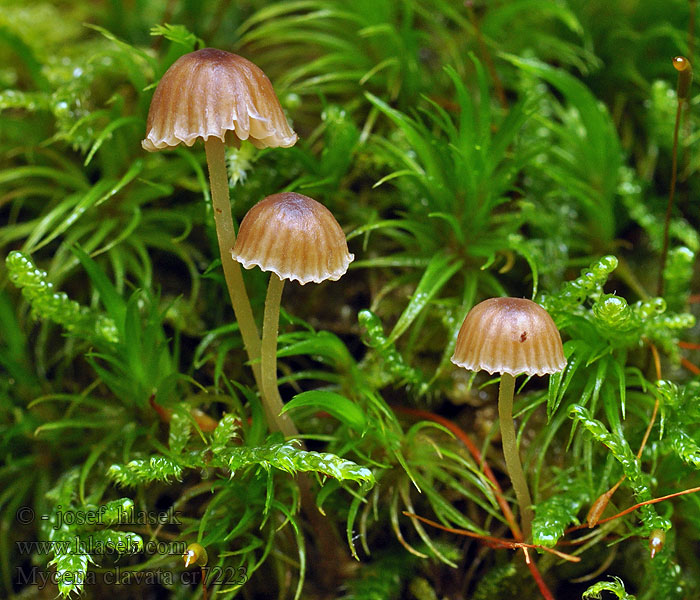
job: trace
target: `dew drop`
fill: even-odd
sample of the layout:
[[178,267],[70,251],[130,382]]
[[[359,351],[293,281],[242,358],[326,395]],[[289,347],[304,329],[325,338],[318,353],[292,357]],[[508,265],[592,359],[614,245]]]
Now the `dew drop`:
[[690,66],[690,62],[686,58],[682,56],[677,56],[673,58],[673,65],[675,69],[679,71],[683,71],[687,70]]

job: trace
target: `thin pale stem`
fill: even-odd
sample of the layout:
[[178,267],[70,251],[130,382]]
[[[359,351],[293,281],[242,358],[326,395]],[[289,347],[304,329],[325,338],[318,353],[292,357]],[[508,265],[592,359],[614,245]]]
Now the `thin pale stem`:
[[271,272],[266,299],[263,323],[263,332],[261,352],[261,362],[262,394],[265,411],[271,429],[281,431],[286,437],[296,437],[298,432],[291,418],[286,414],[280,415],[283,408],[283,403],[279,394],[277,383],[277,343],[280,303],[284,285],[284,281],[275,274]]
[[527,483],[523,470],[518,449],[513,416],[513,404],[515,379],[511,374],[503,373],[500,380],[498,405],[499,409],[499,417],[503,449],[507,470],[513,486],[521,513],[521,522],[524,540],[528,542],[531,538],[531,526],[533,517],[532,502]]
[[[287,437],[298,437],[298,431],[288,414],[279,415],[283,407],[277,384],[277,342],[280,304],[285,282],[275,274],[271,273],[267,292],[263,322],[261,356],[262,397],[267,419],[271,429],[280,431]],[[313,538],[317,546],[321,577],[328,586],[337,582],[336,578],[347,558],[340,549],[339,539],[330,521],[319,512],[313,496],[311,480],[307,473],[300,473],[297,478],[301,495],[301,508],[308,520],[313,531]],[[300,447],[305,448],[302,440]]]
[[[218,138],[210,137],[205,143],[217,235],[225,278],[234,311],[258,388],[261,392],[267,420],[271,430],[278,430],[288,437],[298,437],[298,432],[289,415],[280,415],[283,405],[277,386],[277,365],[276,361],[279,312],[283,283],[275,274],[271,274],[265,308],[263,327],[263,338],[261,342],[253,316],[249,299],[245,289],[239,263],[233,260],[230,253],[236,239],[229,198],[224,145]],[[323,578],[335,582],[337,574],[348,559],[340,549],[338,538],[329,520],[323,517],[316,507],[309,478],[303,472],[299,477],[302,509],[312,525],[320,559],[324,565]]]
[[210,137],[204,142],[208,166],[215,224],[224,275],[234,312],[254,376],[259,389],[261,385],[260,368],[260,339],[243,279],[239,263],[232,259],[231,251],[235,243],[236,237],[231,211],[225,159],[225,147],[223,141],[215,137]]
[[680,120],[683,105],[683,101],[679,96],[678,100],[674,128],[672,154],[671,179],[669,189],[669,193],[664,222],[663,241],[660,263],[657,287],[657,295],[662,296],[664,292],[664,274],[668,252],[670,223],[674,201],[677,176],[677,160],[678,136]]
[[662,254],[661,255],[657,295],[662,297],[664,289],[664,273],[667,257],[669,241],[669,230],[677,178],[677,164],[679,129],[683,109],[684,105],[689,105],[693,74],[691,62],[684,57],[678,56],[673,59],[674,68],[678,71],[677,94],[677,106],[673,137],[671,176],[669,195],[665,218]]

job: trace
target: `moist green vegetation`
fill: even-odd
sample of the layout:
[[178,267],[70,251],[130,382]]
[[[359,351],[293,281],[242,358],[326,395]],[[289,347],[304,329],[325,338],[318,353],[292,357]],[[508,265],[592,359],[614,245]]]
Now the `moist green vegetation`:
[[[199,567],[184,568],[183,547],[196,541],[208,551],[208,598],[391,599],[546,597],[545,584],[554,598],[699,598],[700,493],[645,504],[613,520],[604,519],[634,505],[700,485],[700,387],[694,302],[700,289],[693,269],[700,240],[696,97],[680,122],[679,176],[661,297],[657,297],[677,100],[672,56],[683,54],[692,61],[694,0],[504,0],[463,3],[449,0],[109,1],[98,3],[0,0],[0,339],[0,593],[5,597],[203,598]],[[300,139],[294,148],[257,150],[247,143],[227,151],[234,220],[266,195],[295,190],[325,203],[345,230],[355,261],[341,281],[285,290],[278,351],[280,392],[305,444],[270,432],[226,293],[218,252],[202,145],[149,154],[140,149],[150,98],[160,77],[180,55],[208,45],[245,55],[268,74]],[[548,310],[561,330],[568,366],[563,373],[530,381],[514,403],[521,451],[534,502],[533,544],[579,557],[579,563],[530,549],[545,583],[538,586],[520,551],[478,538],[486,535],[513,541],[504,504],[516,509],[497,436],[495,378],[458,369],[449,362],[460,325],[469,308],[484,298],[503,295],[534,298]],[[267,277],[254,269],[243,274],[260,325]],[[586,525],[588,511],[624,475],[624,479],[592,529]],[[30,574],[54,575],[41,596]],[[408,511],[453,529],[441,530],[404,515]],[[650,537],[666,541],[651,559]],[[51,542],[43,547],[17,545],[28,540]]]

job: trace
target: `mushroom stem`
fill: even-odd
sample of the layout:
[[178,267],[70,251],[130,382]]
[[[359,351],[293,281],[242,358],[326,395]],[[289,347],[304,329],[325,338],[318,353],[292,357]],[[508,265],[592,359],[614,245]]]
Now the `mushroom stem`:
[[[271,273],[266,297],[263,324],[261,362],[263,404],[270,428],[281,431],[286,437],[298,437],[298,430],[287,413],[280,415],[283,407],[277,384],[277,342],[280,304],[285,280],[279,278],[275,273]],[[313,531],[313,538],[317,544],[318,560],[322,566],[320,570],[321,578],[329,589],[337,583],[337,576],[349,559],[341,549],[337,533],[332,524],[319,510],[313,495],[309,473],[299,473],[297,480],[299,485],[301,509],[306,516]],[[306,449],[302,439],[301,448]]]
[[270,429],[280,431],[287,437],[294,437],[298,435],[298,431],[288,414],[280,414],[283,408],[283,403],[279,394],[277,383],[277,343],[280,303],[285,280],[280,279],[275,273],[271,273],[269,282],[264,311],[262,344],[261,351],[261,371],[263,404]]
[[515,382],[515,378],[507,373],[502,373],[499,388],[498,408],[503,450],[507,470],[515,492],[521,515],[521,526],[523,533],[524,541],[531,541],[531,526],[533,517],[532,502],[519,454],[513,418],[513,405]]
[[261,343],[243,280],[239,263],[231,258],[231,253],[236,237],[231,211],[225,157],[225,146],[223,141],[211,135],[205,142],[205,148],[208,167],[215,224],[224,275],[234,312],[254,376],[259,389],[261,385],[261,367],[259,361],[261,349]]

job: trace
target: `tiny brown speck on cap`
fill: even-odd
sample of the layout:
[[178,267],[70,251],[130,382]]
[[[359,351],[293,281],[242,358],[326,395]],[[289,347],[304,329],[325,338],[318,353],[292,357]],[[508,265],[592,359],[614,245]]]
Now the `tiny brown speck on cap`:
[[562,371],[566,364],[560,335],[551,317],[541,306],[527,299],[511,298],[493,298],[484,301],[473,307],[466,317],[459,332],[454,354],[451,360],[454,364],[473,371],[485,370],[490,373],[508,373],[514,376],[521,374],[540,375]]

